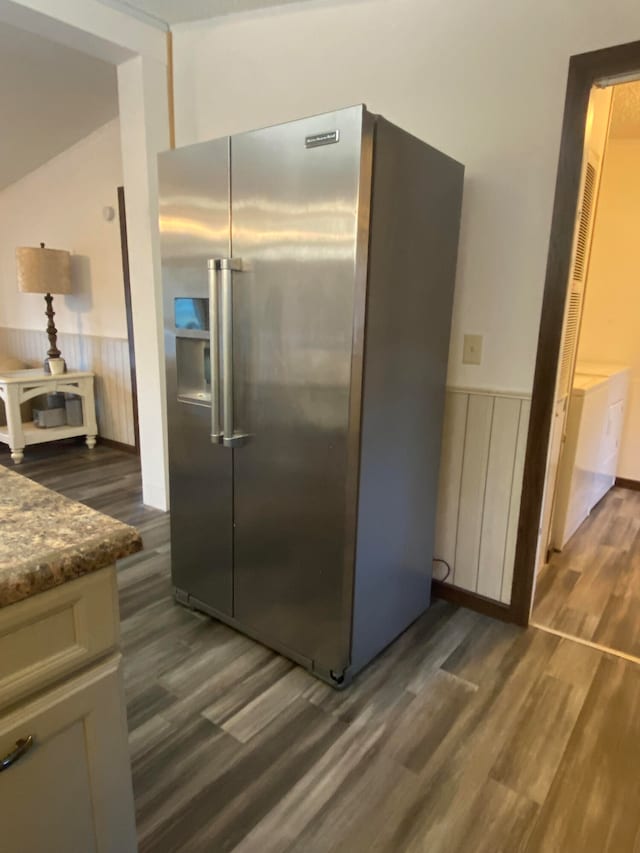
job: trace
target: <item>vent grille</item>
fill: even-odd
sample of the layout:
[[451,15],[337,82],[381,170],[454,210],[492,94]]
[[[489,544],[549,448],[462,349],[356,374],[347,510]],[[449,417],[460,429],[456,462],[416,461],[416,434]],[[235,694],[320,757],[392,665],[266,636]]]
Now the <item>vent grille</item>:
[[573,357],[576,345],[580,321],[583,294],[581,290],[575,290],[570,293],[564,335],[564,339],[561,358],[560,370],[559,395],[563,397],[569,394],[573,370]]
[[592,222],[597,182],[597,173],[594,164],[587,161],[581,204],[578,218],[574,260],[571,278],[571,289],[567,304],[559,371],[558,394],[560,399],[565,397],[570,393],[573,375],[574,361],[580,327],[584,290],[584,284],[588,263],[592,229]]
[[585,179],[578,229],[576,252],[573,274],[574,280],[584,281],[588,257],[590,230],[595,192],[596,182],[596,171],[592,163],[587,163]]

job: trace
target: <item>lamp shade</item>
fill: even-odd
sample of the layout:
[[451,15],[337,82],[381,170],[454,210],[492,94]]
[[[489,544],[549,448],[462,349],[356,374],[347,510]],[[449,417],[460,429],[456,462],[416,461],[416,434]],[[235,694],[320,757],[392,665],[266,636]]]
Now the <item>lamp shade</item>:
[[46,248],[20,247],[16,249],[17,274],[19,290],[28,293],[38,293],[67,294],[71,292],[70,253],[66,251]]

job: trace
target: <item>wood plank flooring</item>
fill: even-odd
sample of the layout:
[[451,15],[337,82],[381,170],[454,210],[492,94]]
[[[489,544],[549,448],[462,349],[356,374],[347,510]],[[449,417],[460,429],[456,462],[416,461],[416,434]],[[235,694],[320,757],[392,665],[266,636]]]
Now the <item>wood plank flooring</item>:
[[616,487],[607,494],[561,552],[553,555],[538,577],[533,617],[534,623],[640,658],[640,492]]
[[[139,526],[147,549],[120,564],[119,578],[131,752],[141,853],[180,851],[259,853],[399,853],[515,853],[590,853],[640,851],[640,666],[537,629],[523,630],[439,601],[343,692],[335,692],[283,658],[226,627],[176,605],[171,596],[167,515],[141,508],[137,459],[102,447],[92,452],[74,446],[32,451],[19,471],[34,479]],[[568,589],[578,583],[569,575]]]

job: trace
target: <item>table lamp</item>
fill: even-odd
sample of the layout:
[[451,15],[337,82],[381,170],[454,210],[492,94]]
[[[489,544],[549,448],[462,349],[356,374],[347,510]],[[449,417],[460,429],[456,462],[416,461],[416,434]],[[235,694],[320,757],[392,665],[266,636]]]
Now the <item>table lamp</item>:
[[45,248],[45,244],[41,243],[40,248],[30,247],[20,247],[16,249],[16,256],[19,291],[29,293],[41,293],[45,295],[46,310],[45,314],[48,319],[46,330],[50,346],[44,364],[45,372],[51,372],[49,360],[60,359],[61,355],[57,345],[57,330],[54,324],[53,298],[52,294],[71,294],[70,253],[66,251]]

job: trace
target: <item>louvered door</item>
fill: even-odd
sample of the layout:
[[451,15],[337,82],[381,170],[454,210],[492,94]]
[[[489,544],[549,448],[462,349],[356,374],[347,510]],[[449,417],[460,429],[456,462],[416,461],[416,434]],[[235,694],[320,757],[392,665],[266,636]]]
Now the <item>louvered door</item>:
[[[557,377],[556,394],[550,440],[545,492],[540,530],[540,552],[538,558],[538,567],[545,563],[548,550],[555,545],[551,537],[551,524],[555,503],[555,494],[559,465],[563,446],[566,415],[574,374],[592,234],[599,177],[596,161],[589,157],[584,172],[580,204],[577,212],[569,290],[566,303],[562,341]],[[548,498],[547,489],[553,497]]]
[[581,203],[578,213],[576,234],[574,240],[574,248],[570,287],[566,306],[556,399],[557,401],[568,398],[571,388],[577,351],[577,345],[583,305],[585,284],[593,225],[598,173],[593,162],[589,161],[586,167]]

